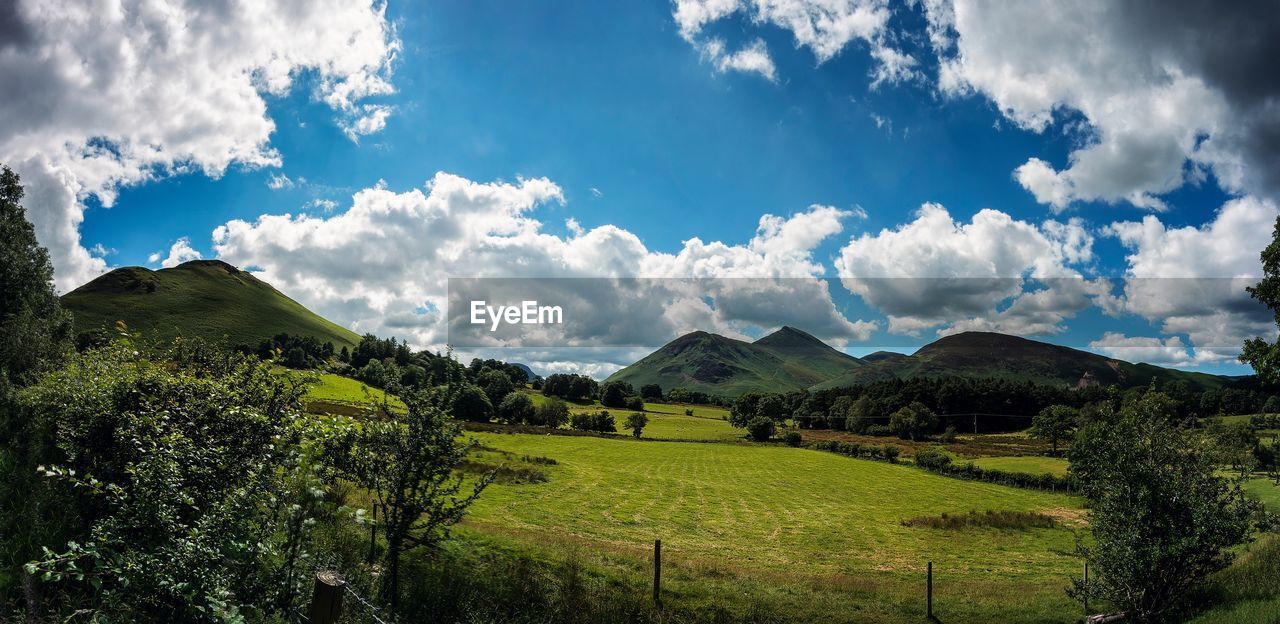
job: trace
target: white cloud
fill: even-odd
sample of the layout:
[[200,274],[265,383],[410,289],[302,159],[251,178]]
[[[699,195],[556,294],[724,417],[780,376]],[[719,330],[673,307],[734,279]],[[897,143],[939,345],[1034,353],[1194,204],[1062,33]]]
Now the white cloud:
[[192,247],[187,237],[182,237],[172,244],[167,254],[160,250],[149,255],[148,264],[160,263],[162,268],[171,268],[188,261],[202,259],[201,253]]
[[923,4],[930,22],[929,35],[940,60],[939,87],[944,94],[957,95],[978,92],[993,100],[1003,115],[1024,129],[1044,133],[1064,110],[1077,111],[1087,122],[1081,144],[1059,168],[1033,156],[1015,170],[1015,178],[1040,201],[1059,211],[1076,201],[1126,202],[1142,209],[1165,210],[1166,204],[1158,197],[1202,176],[1204,168],[1212,171],[1226,190],[1241,193],[1270,193],[1280,187],[1274,164],[1280,161],[1280,85],[1270,60],[1279,51],[1274,43],[1280,32],[1280,16],[1245,5],[1195,2],[1087,2],[968,0],[929,0]]
[[295,186],[295,182],[284,173],[271,173],[268,178],[267,187],[273,190],[290,189]]
[[253,222],[234,220],[213,231],[217,257],[237,265],[258,267],[260,276],[305,305],[357,331],[405,337],[418,346],[440,347],[449,339],[444,317],[421,310],[449,310],[447,282],[449,277],[762,278],[755,280],[711,280],[711,288],[700,288],[705,282],[653,279],[634,289],[619,287],[601,293],[599,280],[546,280],[538,282],[539,300],[586,301],[580,335],[563,337],[567,344],[593,345],[605,334],[617,343],[658,345],[684,332],[700,328],[738,336],[747,327],[768,323],[790,323],[837,342],[866,338],[872,325],[843,318],[832,303],[824,281],[814,278],[826,272],[812,257],[813,247],[841,230],[840,220],[851,213],[819,205],[787,218],[765,215],[751,240],[739,245],[690,239],[674,255],[650,250],[634,234],[610,224],[587,229],[569,219],[567,237],[548,234],[533,213],[543,204],[564,201],[560,187],[545,178],[483,184],[440,172],[423,188],[396,193],[382,185],[356,192],[348,209],[327,217],[307,215],[262,215]]
[[1229,201],[1218,210],[1213,220],[1199,227],[1168,228],[1153,214],[1140,221],[1115,222],[1106,228],[1105,233],[1118,239],[1130,252],[1125,258],[1127,266],[1122,309],[1159,324],[1165,334],[1186,334],[1198,358],[1226,359],[1237,352],[1245,339],[1263,335],[1272,340],[1277,332],[1271,314],[1244,291],[1261,277],[1260,251],[1271,242],[1273,226],[1280,212],[1272,202],[1249,197]]
[[852,41],[866,42],[877,65],[872,71],[873,88],[885,82],[897,82],[918,77],[915,58],[891,47],[886,36],[886,26],[891,14],[887,0],[675,0],[673,15],[682,37],[692,44],[720,71],[733,70],[754,72],[774,81],[777,73],[763,41],[757,38],[748,46],[729,54],[723,39],[703,36],[705,29],[713,23],[739,13],[746,15],[754,24],[769,24],[788,31],[793,35],[796,46],[810,49],[820,64],[830,60]]
[[755,73],[771,81],[776,81],[776,68],[762,40],[757,38],[749,45],[733,52],[727,52],[725,43],[719,39],[712,39],[701,45],[701,50],[704,56],[718,71],[723,73],[731,71],[746,73]]
[[1130,337],[1118,332],[1108,332],[1100,339],[1090,342],[1089,347],[1094,350],[1110,357],[1130,362],[1142,362],[1166,366],[1188,366],[1198,363],[1189,348],[1178,335],[1165,338],[1151,337]]
[[[939,333],[978,329],[1032,334],[1060,332],[1060,322],[1086,306],[1105,290],[1105,285],[1084,280],[1069,266],[1092,259],[1092,238],[1077,219],[1064,224],[1049,220],[1040,226],[1017,220],[997,210],[982,209],[967,223],[956,222],[942,205],[926,203],[917,211],[915,220],[898,227],[852,239],[842,250],[834,265],[845,287],[888,315],[890,332],[912,335],[946,324]],[[1023,294],[1029,279],[1039,282],[1041,289]],[[1012,300],[1008,308],[998,312],[997,305]]]
[[315,74],[316,96],[336,111],[340,126],[372,131],[385,122],[385,112],[366,108],[365,98],[391,93],[390,66],[400,46],[381,5],[369,0],[277,0],[269,2],[211,4],[199,1],[90,3],[68,0],[18,1],[14,11],[14,27],[24,34],[6,42],[0,55],[0,81],[8,86],[0,100],[0,158],[22,175],[27,192],[26,206],[42,244],[49,248],[60,290],[70,289],[106,269],[106,261],[83,248],[79,232],[87,198],[94,196],[106,207],[113,205],[118,189],[179,172],[195,171],[217,177],[236,164],[247,167],[279,166],[281,157],[268,143],[274,129],[263,95],[283,96],[302,72]]

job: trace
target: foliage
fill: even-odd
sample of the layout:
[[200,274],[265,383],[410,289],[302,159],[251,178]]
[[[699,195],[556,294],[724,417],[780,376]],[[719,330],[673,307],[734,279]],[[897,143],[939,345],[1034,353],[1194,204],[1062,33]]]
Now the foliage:
[[766,441],[774,435],[776,428],[776,424],[773,419],[763,416],[756,416],[747,422],[745,427],[752,439],[759,442]]
[[648,417],[644,414],[639,412],[630,414],[624,424],[624,429],[631,431],[633,436],[637,439],[641,437],[643,429],[648,423]]
[[457,419],[478,422],[488,422],[493,412],[493,406],[488,396],[483,389],[471,384],[465,384],[452,393],[449,408],[450,413]]
[[551,397],[536,406],[533,418],[529,422],[529,424],[545,426],[555,428],[561,427],[569,421],[569,411],[568,407],[563,400],[555,397]]
[[53,269],[46,250],[37,243],[33,226],[27,220],[21,202],[24,192],[17,174],[4,166],[0,171],[0,409],[3,409],[5,389],[10,384],[21,385],[34,381],[37,376],[64,356],[71,349],[71,318],[62,308],[52,287]]
[[616,433],[617,430],[614,416],[607,411],[602,410],[597,412],[584,412],[572,414],[570,422],[572,428],[576,430],[597,432],[604,433]]
[[334,442],[330,451],[336,466],[351,479],[370,492],[382,510],[382,519],[378,525],[386,541],[387,579],[381,587],[383,597],[388,599],[393,609],[398,602],[401,557],[414,548],[432,549],[447,535],[449,527],[461,520],[466,510],[493,478],[489,473],[475,481],[464,496],[464,478],[455,472],[474,444],[460,441],[461,425],[450,418],[443,406],[451,403],[453,388],[434,393],[412,391],[401,395],[408,408],[407,413],[393,420],[370,421]]
[[[1252,297],[1270,308],[1274,314],[1275,323],[1280,326],[1280,217],[1277,217],[1273,232],[1273,239],[1260,254],[1263,270],[1263,278],[1255,285],[1246,289]],[[1246,341],[1239,359],[1243,362],[1250,364],[1259,378],[1266,386],[1273,387],[1280,385],[1280,341],[1273,344],[1260,336]]]
[[788,446],[795,447],[799,447],[802,445],[803,439],[800,433],[795,431],[788,431],[784,437],[784,441]]
[[660,401],[664,399],[662,387],[657,384],[647,384],[640,386],[639,395],[642,399]]
[[1227,566],[1232,556],[1228,549],[1247,539],[1254,505],[1246,499],[1238,481],[1228,481],[1216,475],[1217,465],[1209,442],[1198,432],[1176,427],[1173,400],[1153,390],[1114,413],[1106,413],[1083,428],[1070,451],[1071,471],[1091,503],[1090,518],[1092,544],[1079,543],[1078,550],[1096,572],[1088,584],[1078,579],[1070,591],[1073,596],[1103,596],[1138,621],[1163,621],[1183,607],[1183,602],[1208,575]]
[[1066,439],[1073,435],[1078,426],[1079,418],[1079,411],[1069,406],[1063,405],[1052,405],[1045,408],[1033,417],[1029,433],[1034,438],[1048,440],[1051,444],[1052,454],[1057,454],[1059,441]]
[[506,395],[498,407],[498,418],[504,422],[512,424],[532,424],[536,417],[536,409],[532,401],[527,395],[517,392],[513,392]]
[[590,399],[598,395],[599,390],[598,383],[586,375],[566,374],[552,374],[545,379],[542,386],[542,393],[546,396],[552,396],[573,401]]
[[599,400],[602,406],[620,408],[625,407],[627,398],[635,394],[634,390],[629,383],[621,381],[606,381],[599,386]]
[[259,616],[288,613],[301,589],[301,574],[308,547],[308,527],[325,502],[306,420],[299,419],[303,385],[253,358],[230,355],[197,343],[179,341],[157,362],[141,358],[127,341],[79,356],[22,395],[31,418],[28,434],[40,447],[30,456],[42,465],[21,467],[45,475],[45,481],[25,496],[47,500],[42,518],[29,518],[33,525],[49,524],[62,528],[25,571],[42,579],[44,589],[58,592],[47,608],[78,611],[87,619],[146,622],[232,620],[252,612]]
[[905,439],[916,440],[917,436],[922,436],[933,430],[937,425],[938,419],[936,414],[922,403],[915,402],[903,407],[891,414],[889,424],[890,429],[896,434]]
[[918,450],[914,457],[914,461],[917,466],[934,471],[943,471],[951,466],[953,459],[946,451],[939,447],[927,447]]
[[508,374],[500,370],[487,369],[476,378],[476,385],[483,389],[491,405],[499,406],[507,395],[513,392],[515,388]]

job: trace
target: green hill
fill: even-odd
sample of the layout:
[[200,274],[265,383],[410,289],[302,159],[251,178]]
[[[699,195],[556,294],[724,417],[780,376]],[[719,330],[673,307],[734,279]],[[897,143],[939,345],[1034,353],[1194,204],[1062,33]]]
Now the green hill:
[[942,338],[921,348],[911,356],[884,356],[872,359],[869,355],[867,365],[815,385],[816,389],[839,387],[897,378],[962,376],[1006,379],[1060,386],[1117,385],[1124,387],[1147,385],[1153,380],[1163,383],[1182,379],[1201,389],[1222,386],[1227,380],[1220,376],[1164,368],[1148,364],[1136,364],[1070,348],[998,333],[980,332],[965,332]]
[[769,392],[803,389],[842,374],[864,364],[858,359],[838,351],[805,332],[789,327],[785,327],[752,343],[699,331],[681,336],[643,359],[613,374],[609,379],[626,381],[637,387],[648,384],[657,384],[666,390],[679,387],[725,396],[735,396],[752,391]]
[[102,275],[62,297],[62,305],[72,311],[77,333],[112,326],[118,321],[124,321],[132,331],[142,331],[146,337],[167,340],[180,335],[215,340],[225,339],[229,345],[244,344],[255,346],[262,340],[280,333],[313,336],[322,342],[332,342],[336,348],[355,346],[361,340],[357,334],[319,316],[250,274],[219,260],[196,260],[171,268],[154,271],[141,267],[124,267]]

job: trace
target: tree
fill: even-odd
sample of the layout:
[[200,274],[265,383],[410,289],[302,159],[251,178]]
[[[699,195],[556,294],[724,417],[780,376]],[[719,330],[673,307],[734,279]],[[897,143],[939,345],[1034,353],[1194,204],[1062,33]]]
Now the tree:
[[503,399],[515,389],[510,377],[503,371],[491,369],[487,369],[478,376],[477,383],[484,391],[489,400],[490,404],[495,406],[500,405]]
[[[1263,269],[1263,278],[1254,286],[1246,289],[1252,297],[1267,306],[1274,314],[1275,323],[1280,327],[1280,217],[1277,218],[1273,231],[1273,241],[1260,253]],[[1280,341],[1273,344],[1260,336],[1246,341],[1239,359],[1251,365],[1257,374],[1259,379],[1265,386],[1274,387],[1280,385]]]
[[1244,495],[1240,479],[1228,480],[1218,476],[1213,450],[1201,432],[1175,426],[1176,407],[1167,396],[1150,389],[1142,397],[1117,410],[1108,406],[1098,418],[1083,427],[1069,453],[1070,469],[1090,503],[1089,519],[1093,544],[1079,543],[1076,548],[1095,572],[1087,585],[1079,579],[1068,592],[1074,597],[1103,596],[1139,622],[1165,621],[1175,615],[1183,602],[1208,575],[1229,565],[1232,555],[1228,549],[1247,540],[1254,506]]
[[556,397],[550,397],[536,407],[533,419],[529,422],[532,424],[556,428],[560,427],[569,421],[569,412],[568,407],[564,401]]
[[915,440],[917,436],[922,436],[936,428],[938,420],[936,414],[922,403],[916,401],[894,412],[890,417],[890,429],[901,438]]
[[535,416],[535,407],[532,400],[523,393],[511,392],[503,399],[498,408],[498,416],[501,420],[511,424],[521,424],[533,422]]
[[1063,405],[1052,405],[1045,408],[1033,417],[1029,433],[1032,437],[1043,440],[1048,440],[1051,444],[1052,454],[1057,455],[1059,441],[1067,438],[1075,432],[1079,421],[1079,411],[1069,406]]
[[644,400],[638,396],[629,396],[624,401],[623,407],[626,409],[636,411],[644,411],[645,407]]
[[639,394],[642,399],[647,400],[652,400],[661,401],[663,398],[663,392],[661,387],[657,384],[647,384],[641,386]]
[[1272,414],[1280,413],[1280,396],[1270,395],[1265,401],[1262,409],[1263,413]]
[[746,428],[749,434],[753,440],[761,442],[766,441],[772,437],[776,430],[776,424],[773,419],[763,416],[756,416],[747,423]]
[[873,407],[870,397],[863,395],[857,398],[850,407],[846,420],[846,430],[863,434],[872,423],[872,411]]
[[27,220],[20,202],[24,194],[18,175],[6,166],[0,168],[0,401],[9,385],[25,385],[35,381],[37,374],[55,367],[72,349],[70,315],[62,308],[52,286],[53,270],[46,250],[38,244],[32,224]]
[[[432,548],[447,536],[449,527],[461,520],[466,510],[492,480],[494,473],[486,473],[463,495],[463,476],[455,470],[463,462],[475,442],[462,442],[462,427],[439,406],[450,402],[449,390],[435,395],[422,391],[411,390],[401,396],[409,411],[395,420],[371,420],[352,433],[353,437],[341,467],[360,486],[371,492],[383,511],[382,519],[378,525],[386,541],[386,578],[380,591],[394,609],[398,601],[401,557],[412,548]],[[475,388],[469,385],[456,390]]]
[[599,389],[600,397],[600,403],[607,407],[613,407],[620,408],[625,407],[626,399],[634,393],[631,385],[626,382],[616,380],[612,381],[607,381],[600,385]]
[[642,413],[633,413],[628,416],[623,428],[631,431],[633,436],[637,439],[641,437],[643,429],[648,424],[648,419],[646,415]]
[[488,422],[493,412],[493,407],[486,393],[479,387],[470,384],[466,384],[452,393],[452,398],[450,406],[450,410],[453,416],[458,419],[476,422]]

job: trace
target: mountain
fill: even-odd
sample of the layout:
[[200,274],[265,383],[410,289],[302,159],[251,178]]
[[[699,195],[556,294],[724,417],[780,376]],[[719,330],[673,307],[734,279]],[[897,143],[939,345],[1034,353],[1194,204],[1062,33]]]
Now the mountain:
[[897,354],[863,358],[867,365],[815,385],[815,389],[840,387],[896,378],[964,376],[969,377],[1000,378],[1059,386],[1118,385],[1126,387],[1148,385],[1153,379],[1161,383],[1182,379],[1199,388],[1221,387],[1227,380],[1219,376],[1164,368],[1148,364],[1136,364],[1070,348],[998,333],[982,332],[965,332],[945,337],[922,347],[911,356]]
[[665,391],[678,387],[726,396],[734,396],[754,391],[773,392],[803,389],[845,373],[865,364],[858,359],[838,351],[803,331],[789,327],[783,328],[754,342],[746,342],[700,331],[681,336],[637,362],[614,373],[609,379],[629,382],[636,388],[648,384],[659,384]]
[[113,327],[117,320],[123,320],[131,330],[143,332],[145,337],[167,340],[179,335],[226,341],[229,345],[244,344],[256,347],[259,342],[280,333],[314,336],[322,342],[332,342],[336,348],[355,346],[361,340],[357,334],[319,316],[247,272],[219,260],[196,260],[171,268],[154,271],[143,267],[126,267],[113,270],[62,296],[62,305],[73,312],[75,331],[80,332]]

